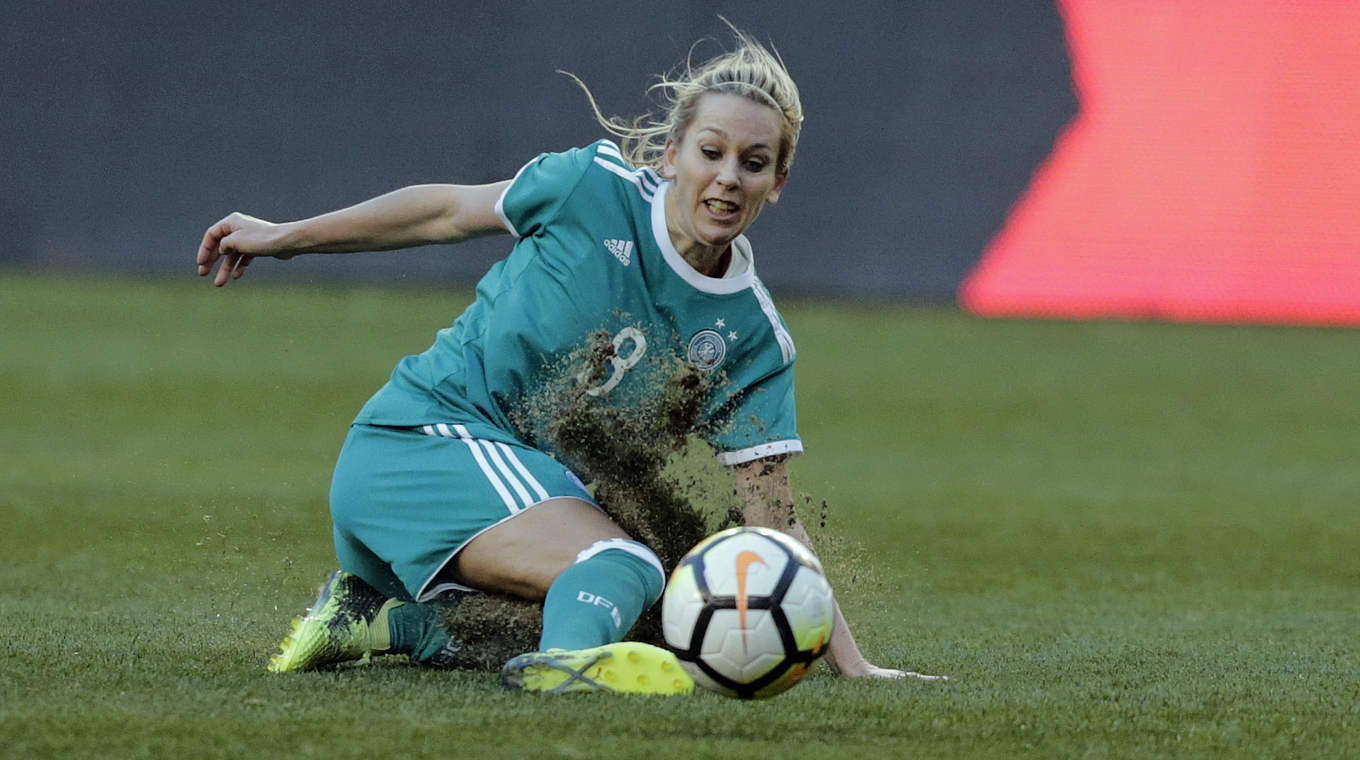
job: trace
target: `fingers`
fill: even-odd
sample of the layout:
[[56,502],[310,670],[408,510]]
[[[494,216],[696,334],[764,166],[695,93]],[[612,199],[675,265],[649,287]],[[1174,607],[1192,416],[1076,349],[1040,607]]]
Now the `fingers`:
[[[240,254],[235,253],[232,236],[241,229],[250,218],[243,215],[238,212],[234,212],[215,223],[206,230],[196,256],[196,260],[199,276],[207,276],[219,258],[233,257],[239,260]],[[219,268],[219,274],[214,283],[220,287],[225,282]],[[229,268],[233,270],[237,268],[239,261],[232,261]]]
[[923,674],[918,672],[879,667],[865,662],[863,667],[843,673],[855,677],[891,680],[913,679],[923,681],[946,681],[950,680],[948,676]]
[[208,228],[205,233],[196,256],[197,269],[199,276],[206,276],[211,272],[215,264],[219,263],[214,281],[214,286],[221,287],[231,281],[242,277],[246,268],[253,259],[253,255],[242,253],[236,250],[236,244],[242,230],[249,227],[250,223],[260,221],[236,212],[229,215]]
[[221,257],[220,264],[213,282],[215,287],[221,287],[228,282],[231,270],[234,266],[235,254],[226,254]]
[[243,275],[246,268],[254,259],[255,256],[243,255],[233,270],[232,275],[232,279],[240,279]]
[[911,671],[907,671],[871,666],[868,676],[873,678],[890,679],[912,679],[924,681],[948,681],[950,677],[942,675],[929,675]]
[[911,678],[926,681],[946,681],[950,680],[948,676],[942,675],[928,675],[910,671],[894,671],[900,674],[896,678]]
[[228,252],[221,256],[221,264],[214,279],[214,286],[222,287],[232,280],[240,279],[253,257],[235,252]]
[[234,229],[229,216],[212,225],[206,230],[196,256],[199,276],[204,276],[208,274],[221,254],[221,241],[231,233]]
[[282,259],[291,258],[294,253],[282,250],[273,232],[279,225],[240,213],[234,212],[208,228],[205,232],[196,256],[197,271],[200,276],[207,276],[217,264],[214,284],[219,287],[242,276],[255,256],[274,256]]

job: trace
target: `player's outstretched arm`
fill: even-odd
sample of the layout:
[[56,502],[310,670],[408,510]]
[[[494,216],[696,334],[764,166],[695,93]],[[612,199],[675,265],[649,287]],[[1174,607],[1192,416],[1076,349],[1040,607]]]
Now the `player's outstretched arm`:
[[454,243],[478,236],[506,231],[495,211],[495,203],[510,181],[484,185],[419,185],[406,187],[347,208],[298,221],[278,224],[235,212],[207,229],[196,256],[199,276],[206,276],[218,265],[214,283],[219,287],[240,278],[253,258],[259,256],[286,259],[301,253],[338,253],[397,249],[436,243]]
[[[784,457],[771,457],[735,466],[733,470],[738,493],[743,503],[743,513],[747,525],[770,528],[787,533],[812,548],[807,532],[796,516],[787,464]],[[931,676],[913,672],[879,667],[867,661],[861,653],[837,602],[835,610],[835,626],[826,657],[828,663],[835,672],[846,676],[896,679],[901,678],[916,678],[926,680],[948,680],[942,676]]]

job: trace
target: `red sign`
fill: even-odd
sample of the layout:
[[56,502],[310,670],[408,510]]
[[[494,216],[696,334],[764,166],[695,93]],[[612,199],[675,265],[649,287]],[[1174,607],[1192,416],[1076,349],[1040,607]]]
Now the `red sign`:
[[1155,318],[1192,321],[1360,325],[1360,4],[1351,0],[1061,0],[1080,110],[959,293],[962,305],[978,314],[999,316]]

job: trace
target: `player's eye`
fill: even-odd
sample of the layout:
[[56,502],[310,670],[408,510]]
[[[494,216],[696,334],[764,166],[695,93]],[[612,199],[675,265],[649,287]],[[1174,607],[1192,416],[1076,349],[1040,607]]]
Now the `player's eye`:
[[758,159],[750,159],[745,162],[745,166],[747,170],[756,173],[762,172],[767,165],[768,165],[766,161]]
[[701,153],[707,158],[711,160],[717,160],[721,158],[722,154],[717,148],[705,147],[701,149]]

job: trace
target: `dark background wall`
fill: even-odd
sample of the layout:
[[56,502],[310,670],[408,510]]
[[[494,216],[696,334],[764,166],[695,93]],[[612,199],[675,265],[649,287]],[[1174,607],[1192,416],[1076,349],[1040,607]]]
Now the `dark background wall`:
[[[1060,17],[1050,3],[971,0],[920,2],[553,2],[493,3],[339,2],[310,5],[141,1],[30,4],[5,10],[0,44],[0,265],[107,269],[188,278],[202,229],[232,209],[278,220],[320,213],[414,182],[486,182],[507,178],[536,153],[583,144],[601,136],[580,91],[555,69],[571,70],[590,84],[605,112],[632,115],[650,109],[643,88],[684,58],[695,39],[710,38],[695,54],[707,58],[730,40],[719,13],[779,50],[800,86],[808,118],[787,192],[751,231],[763,279],[782,291],[950,299],[1075,109]],[[508,238],[380,256],[299,259],[288,264],[258,263],[251,277],[321,278],[354,275],[385,281],[472,280],[507,249]]]

